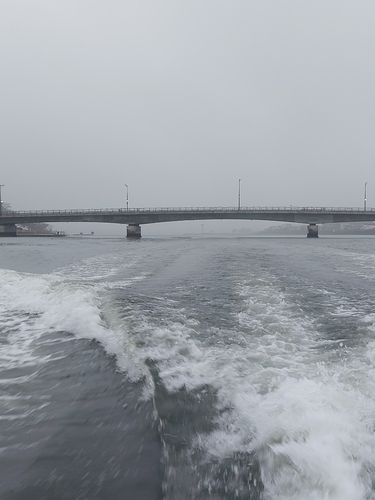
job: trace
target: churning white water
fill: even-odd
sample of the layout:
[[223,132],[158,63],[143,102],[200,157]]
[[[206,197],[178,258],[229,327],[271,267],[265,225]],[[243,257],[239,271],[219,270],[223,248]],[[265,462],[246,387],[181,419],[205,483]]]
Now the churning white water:
[[[204,464],[224,462],[239,454],[259,463],[262,486],[259,494],[263,499],[314,500],[362,500],[375,498],[375,315],[374,310],[375,248],[372,240],[320,240],[314,242],[296,239],[188,240],[145,240],[141,242],[65,240],[55,245],[39,248],[52,268],[43,274],[38,260],[38,272],[19,270],[13,256],[19,252],[25,258],[25,247],[12,247],[12,265],[0,270],[0,367],[4,374],[0,382],[2,387],[25,382],[9,373],[13,368],[30,366],[28,378],[47,360],[36,354],[35,347],[46,332],[69,332],[80,338],[95,338],[103,344],[109,354],[116,354],[118,367],[133,380],[144,380],[144,398],[155,398],[155,379],[150,363],[169,397],[184,393],[196,394],[203,387],[211,387],[215,394],[214,413],[207,407],[207,419],[211,419],[212,427],[203,430],[192,422],[193,436],[183,452],[198,479],[194,488],[207,498],[219,498],[218,477],[208,474]],[[4,393],[6,408],[1,418],[27,418],[27,401],[17,402],[17,395]],[[226,494],[229,498],[251,498],[239,484]],[[61,265],[51,264],[53,252],[62,252]],[[177,470],[180,455],[176,454],[167,467]],[[165,482],[178,480],[175,475],[166,473]],[[91,243],[95,243],[96,251],[86,251]],[[233,461],[232,472],[236,482],[236,465]],[[188,490],[180,498],[190,498]],[[0,252],[9,257],[4,246]]]

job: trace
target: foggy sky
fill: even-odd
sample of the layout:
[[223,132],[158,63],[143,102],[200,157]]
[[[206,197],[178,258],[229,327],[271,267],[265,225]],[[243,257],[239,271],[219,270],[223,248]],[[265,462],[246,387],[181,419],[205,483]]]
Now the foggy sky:
[[1,0],[0,9],[1,105],[1,155],[0,184],[5,184],[1,197],[15,209],[39,209],[125,207],[127,182],[131,207],[189,206],[236,206],[239,177],[242,181],[242,205],[363,206],[364,183],[368,181],[368,206],[375,206],[375,28],[375,1],[341,0],[133,0],[55,0]]

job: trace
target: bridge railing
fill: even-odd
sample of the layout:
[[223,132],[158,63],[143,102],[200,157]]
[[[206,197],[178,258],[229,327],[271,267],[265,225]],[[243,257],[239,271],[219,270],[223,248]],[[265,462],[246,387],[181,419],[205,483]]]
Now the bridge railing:
[[301,213],[312,212],[316,213],[329,212],[375,212],[375,208],[369,208],[365,209],[357,207],[314,207],[280,206],[276,207],[270,206],[252,206],[254,207],[242,206],[241,208],[235,207],[167,207],[145,208],[135,208],[87,209],[49,210],[17,211],[2,211],[2,217],[26,216],[59,215],[80,215],[84,214],[103,215],[113,215],[133,213],[146,213],[169,212],[277,212],[286,212]]

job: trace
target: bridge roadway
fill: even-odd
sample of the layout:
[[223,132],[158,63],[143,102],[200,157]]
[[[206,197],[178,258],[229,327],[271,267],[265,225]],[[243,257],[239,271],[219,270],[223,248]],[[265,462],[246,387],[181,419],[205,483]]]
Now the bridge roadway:
[[318,237],[318,228],[317,224],[366,221],[371,222],[375,220],[375,208],[364,209],[351,207],[341,208],[315,207],[244,207],[238,208],[232,207],[196,208],[151,208],[72,210],[3,211],[0,215],[0,236],[16,236],[16,224],[23,225],[30,223],[85,222],[128,224],[127,237],[141,237],[141,225],[147,224],[176,221],[197,220],[225,220],[229,219],[278,221],[308,224],[308,237]]

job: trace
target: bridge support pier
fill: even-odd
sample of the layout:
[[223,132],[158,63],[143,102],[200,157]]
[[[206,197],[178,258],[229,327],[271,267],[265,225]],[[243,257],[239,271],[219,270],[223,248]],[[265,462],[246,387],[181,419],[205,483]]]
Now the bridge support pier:
[[308,225],[307,230],[307,238],[318,238],[318,228],[317,224],[314,224],[312,223]]
[[16,229],[16,225],[14,224],[2,224],[4,225],[0,225],[0,237],[16,237],[17,235]]
[[127,227],[127,238],[141,238],[141,226],[138,224],[129,224]]

